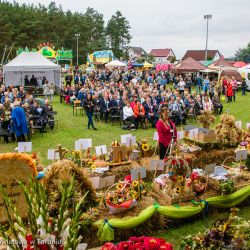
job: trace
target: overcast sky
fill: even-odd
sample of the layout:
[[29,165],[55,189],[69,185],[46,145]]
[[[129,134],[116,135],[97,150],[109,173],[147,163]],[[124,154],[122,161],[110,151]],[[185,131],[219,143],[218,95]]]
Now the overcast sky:
[[[245,47],[250,40],[250,0],[159,0],[85,0],[56,0],[57,5],[61,4],[64,10],[85,12],[87,7],[91,7],[103,14],[106,22],[117,10],[120,10],[130,23],[132,37],[131,46],[138,46],[142,47],[148,52],[153,48],[172,48],[178,59],[182,57],[187,49],[205,49],[206,25],[204,18],[204,14],[212,14],[213,16],[209,24],[209,34],[208,49],[218,49],[225,57],[232,56],[239,47]],[[24,3],[40,3],[45,5],[49,5],[50,0],[17,0],[17,2]]]

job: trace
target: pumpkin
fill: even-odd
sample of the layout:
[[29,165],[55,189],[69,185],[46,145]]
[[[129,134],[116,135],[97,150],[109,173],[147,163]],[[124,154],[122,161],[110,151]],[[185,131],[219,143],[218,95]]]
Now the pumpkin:
[[100,160],[96,160],[94,163],[94,164],[96,167],[97,168],[104,168],[108,166],[109,165],[106,161]]

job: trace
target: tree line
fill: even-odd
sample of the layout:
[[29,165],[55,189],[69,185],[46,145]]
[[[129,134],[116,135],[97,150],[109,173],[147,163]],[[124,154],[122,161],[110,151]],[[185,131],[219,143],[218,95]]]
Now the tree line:
[[131,39],[129,22],[120,11],[115,12],[105,26],[104,18],[102,14],[92,8],[87,8],[85,13],[78,12],[64,11],[61,6],[57,6],[55,2],[51,2],[47,7],[41,4],[35,5],[20,4],[16,2],[12,3],[0,1],[0,61],[2,57],[7,43],[9,49],[13,45],[12,53],[10,53],[9,59],[16,57],[16,49],[28,47],[29,49],[36,48],[38,44],[45,42],[49,42],[53,43],[56,49],[64,48],[65,49],[73,49],[74,53],[74,62],[76,62],[76,39],[75,34],[80,32],[79,45],[79,62],[82,63],[86,62],[87,53],[91,53],[96,50],[112,49],[116,58],[126,57],[126,52]]

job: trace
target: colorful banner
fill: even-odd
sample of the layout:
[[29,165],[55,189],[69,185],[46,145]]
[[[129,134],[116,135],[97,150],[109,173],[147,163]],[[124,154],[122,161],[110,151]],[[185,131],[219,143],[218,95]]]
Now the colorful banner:
[[46,46],[46,47],[41,48],[38,52],[39,53],[43,55],[44,56],[49,59],[53,59],[56,58],[56,51],[51,48]]
[[87,58],[87,62],[90,64],[97,63],[104,64],[109,62],[113,60],[114,58],[113,52],[110,50],[105,50],[101,51],[95,51],[91,54],[88,54]]

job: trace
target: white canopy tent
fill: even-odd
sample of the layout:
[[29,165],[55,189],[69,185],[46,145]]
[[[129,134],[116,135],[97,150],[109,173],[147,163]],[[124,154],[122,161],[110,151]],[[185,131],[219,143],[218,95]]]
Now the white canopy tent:
[[111,68],[114,67],[124,67],[128,66],[124,63],[118,60],[114,60],[110,62],[105,65],[105,67]]
[[46,58],[42,55],[36,52],[23,52],[20,54],[10,62],[3,66],[4,79],[6,86],[10,85],[12,82],[15,86],[19,86],[24,84],[24,79],[27,74],[29,80],[33,74],[40,84],[44,75],[49,82],[50,83],[54,83],[56,87],[61,88],[61,66],[53,63]]

